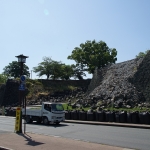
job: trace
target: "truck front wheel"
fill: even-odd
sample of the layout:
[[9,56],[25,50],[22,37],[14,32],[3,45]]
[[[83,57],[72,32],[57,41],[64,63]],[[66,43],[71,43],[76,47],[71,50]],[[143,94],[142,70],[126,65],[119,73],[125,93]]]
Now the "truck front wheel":
[[48,118],[46,117],[43,118],[43,123],[44,125],[48,125],[49,123]]

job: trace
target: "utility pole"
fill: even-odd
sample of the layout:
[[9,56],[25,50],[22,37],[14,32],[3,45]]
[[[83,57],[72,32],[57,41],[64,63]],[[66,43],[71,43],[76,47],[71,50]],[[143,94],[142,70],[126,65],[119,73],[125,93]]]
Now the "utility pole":
[[32,69],[31,71],[31,80],[32,78]]

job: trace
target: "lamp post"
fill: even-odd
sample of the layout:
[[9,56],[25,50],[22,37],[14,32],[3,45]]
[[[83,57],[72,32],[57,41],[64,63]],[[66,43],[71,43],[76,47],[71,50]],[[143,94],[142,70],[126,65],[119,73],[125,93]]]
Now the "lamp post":
[[[23,74],[23,64],[26,63],[26,58],[28,58],[28,56],[24,56],[23,54],[17,56],[14,56],[18,58],[18,63],[20,63],[20,79]],[[24,99],[23,94],[24,96],[24,90],[26,89],[20,90],[19,88],[19,107],[21,107],[22,101],[23,99],[23,108],[24,106]],[[20,126],[19,131],[17,132],[22,133],[22,112],[21,110],[20,123],[19,121]],[[20,82],[20,87],[22,83],[21,84],[21,79]]]

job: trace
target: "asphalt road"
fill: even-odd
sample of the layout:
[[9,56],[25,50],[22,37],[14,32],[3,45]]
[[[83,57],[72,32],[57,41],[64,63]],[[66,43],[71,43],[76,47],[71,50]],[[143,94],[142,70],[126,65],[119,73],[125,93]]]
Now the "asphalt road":
[[[26,127],[26,131],[28,132],[53,136],[63,137],[73,139],[85,141],[89,141],[90,142],[103,144],[128,148],[144,150],[150,150],[150,130],[148,129],[129,128],[119,127],[106,126],[98,125],[75,124],[69,123],[62,123],[59,125],[47,125],[49,126],[39,125],[35,123],[33,124],[27,124]],[[15,119],[11,117],[0,117],[0,133],[5,131],[9,131],[13,133],[15,124]],[[23,126],[22,125],[24,131],[24,124]]]

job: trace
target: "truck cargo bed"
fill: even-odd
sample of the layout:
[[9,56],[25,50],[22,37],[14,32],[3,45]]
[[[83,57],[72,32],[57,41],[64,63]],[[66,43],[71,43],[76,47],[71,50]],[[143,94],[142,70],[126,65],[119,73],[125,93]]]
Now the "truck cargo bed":
[[[41,108],[36,108],[38,107],[33,108],[35,107],[31,108],[30,107],[28,108],[27,106],[26,111],[26,115],[37,116],[42,116],[42,112]],[[25,115],[25,112],[23,108],[22,110],[22,114]]]

